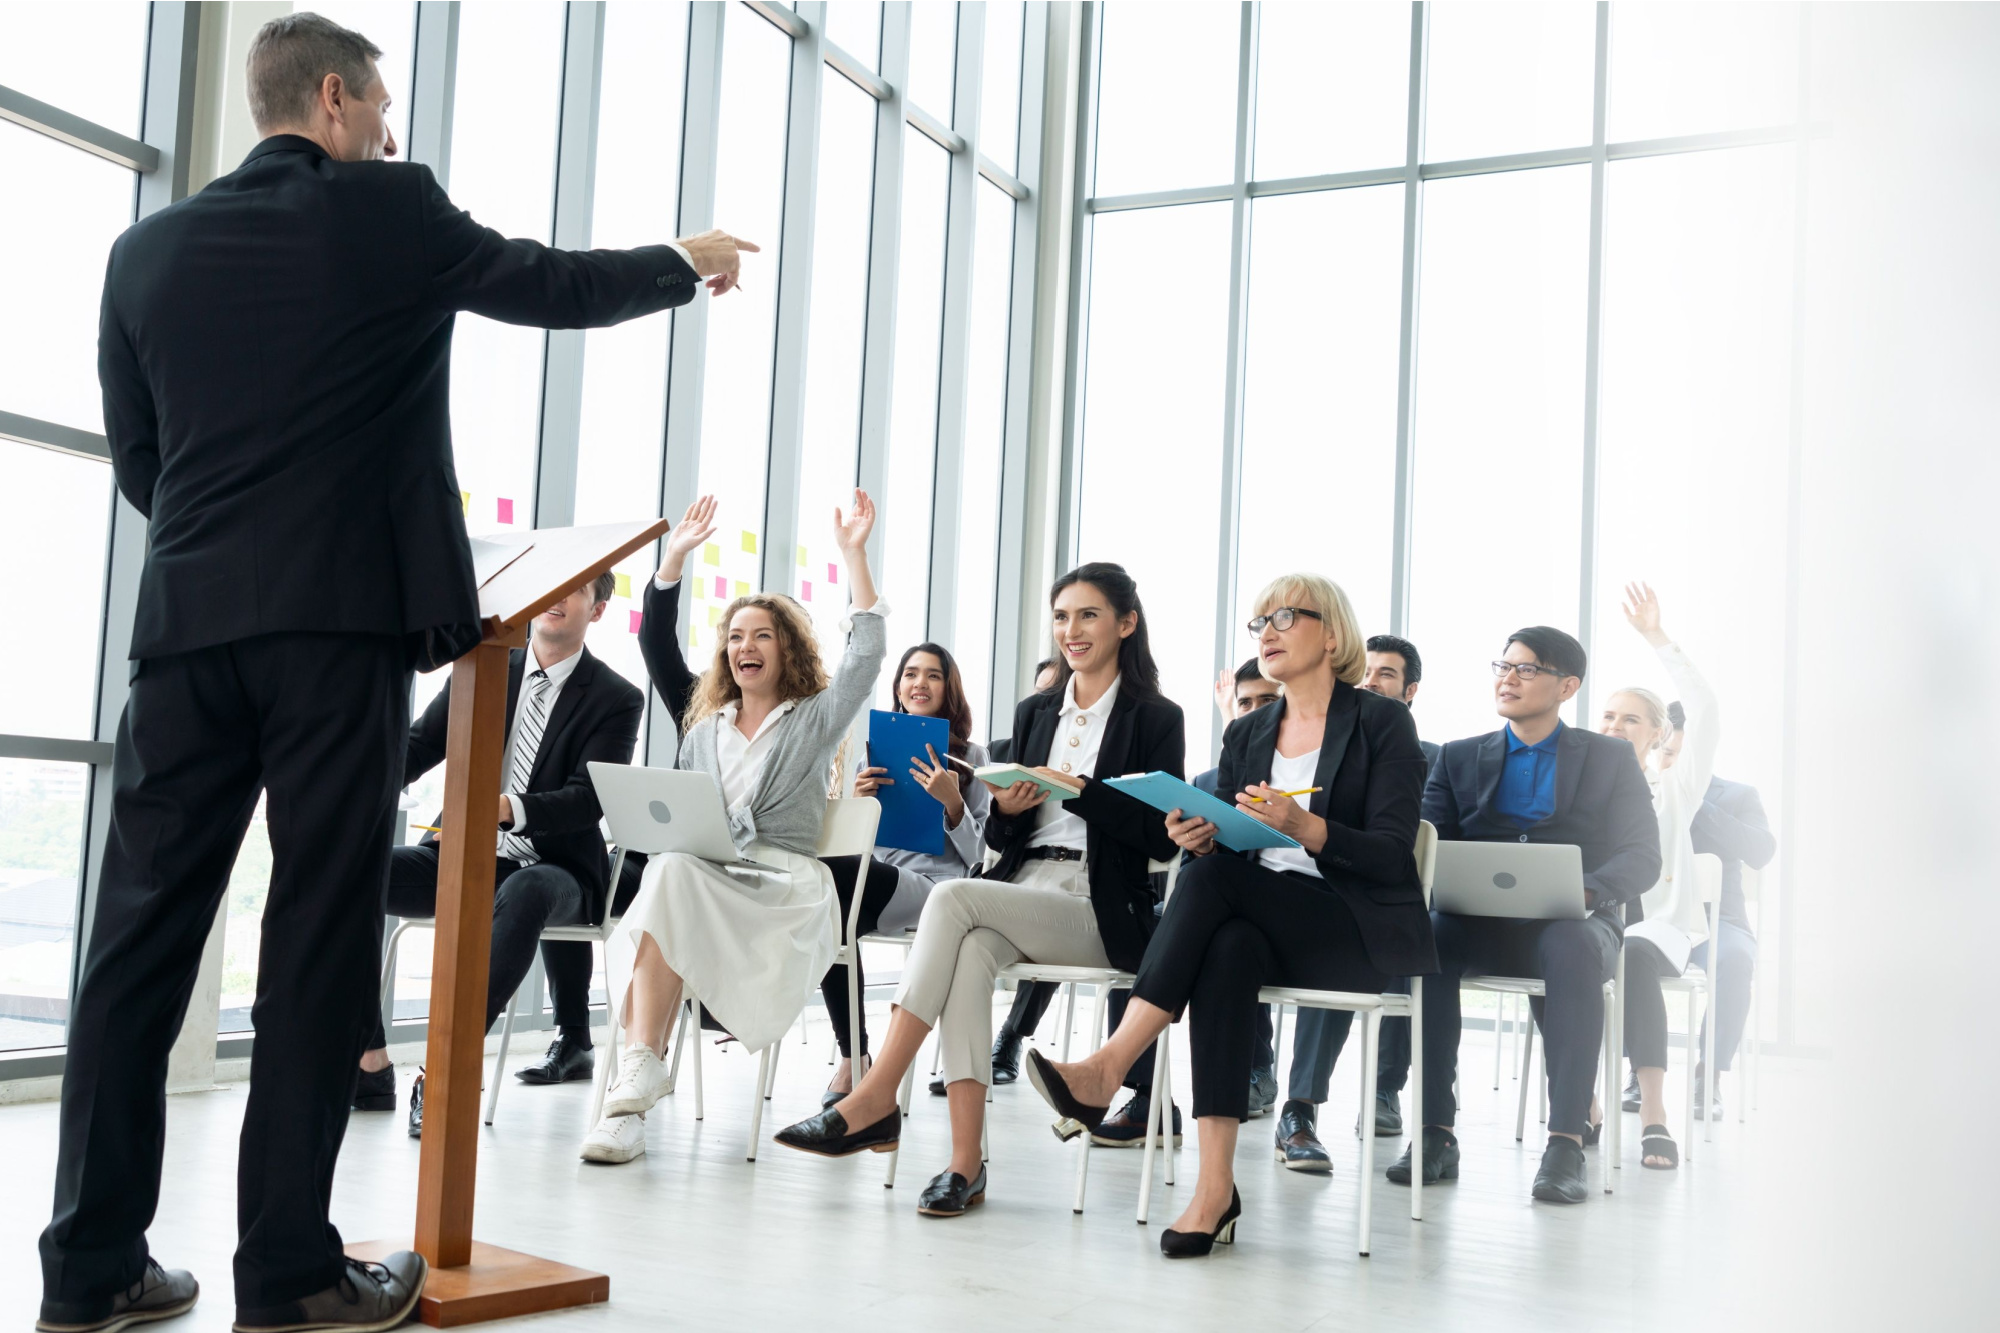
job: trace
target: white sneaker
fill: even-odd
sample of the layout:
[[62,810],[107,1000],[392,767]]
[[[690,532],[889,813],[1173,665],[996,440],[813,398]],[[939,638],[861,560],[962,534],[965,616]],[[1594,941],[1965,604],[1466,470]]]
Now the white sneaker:
[[639,1115],[607,1115],[583,1140],[580,1153],[583,1160],[611,1164],[627,1163],[646,1152],[644,1119]]
[[635,1043],[626,1047],[622,1053],[616,1078],[606,1097],[602,1113],[606,1118],[638,1115],[650,1110],[661,1097],[671,1092],[673,1086],[665,1064],[650,1048]]

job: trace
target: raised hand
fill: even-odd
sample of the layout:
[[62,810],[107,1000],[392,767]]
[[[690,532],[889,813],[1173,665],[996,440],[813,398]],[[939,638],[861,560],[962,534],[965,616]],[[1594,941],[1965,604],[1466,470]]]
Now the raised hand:
[[1661,628],[1661,610],[1657,594],[1646,583],[1627,583],[1621,608],[1628,623],[1652,644],[1659,645],[1671,641]]
[[699,277],[703,279],[712,296],[720,296],[740,285],[741,253],[760,253],[760,246],[718,229],[713,228],[697,235],[680,239],[677,243],[688,252]]
[[852,508],[844,512],[837,506],[834,511],[834,519],[836,544],[843,554],[851,557],[854,552],[863,550],[876,521],[876,507],[866,492],[857,488],[854,492]]
[[1214,701],[1225,725],[1234,720],[1235,688],[1235,674],[1232,668],[1225,667],[1219,670],[1213,689]]
[[680,523],[670,529],[664,547],[663,560],[657,575],[661,582],[672,583],[680,578],[686,557],[715,533],[717,502],[714,496],[708,495],[699,498],[688,507]]

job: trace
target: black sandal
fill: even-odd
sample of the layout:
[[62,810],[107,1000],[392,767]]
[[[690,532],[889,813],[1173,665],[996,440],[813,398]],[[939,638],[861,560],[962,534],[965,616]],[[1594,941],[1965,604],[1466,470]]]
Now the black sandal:
[[[1655,1170],[1676,1170],[1681,1160],[1677,1145],[1665,1125],[1655,1124],[1643,1127],[1641,1140],[1642,1166]],[[1668,1165],[1661,1166],[1644,1159],[1654,1156],[1668,1158]],[[1653,1145],[1664,1145],[1658,1149]]]

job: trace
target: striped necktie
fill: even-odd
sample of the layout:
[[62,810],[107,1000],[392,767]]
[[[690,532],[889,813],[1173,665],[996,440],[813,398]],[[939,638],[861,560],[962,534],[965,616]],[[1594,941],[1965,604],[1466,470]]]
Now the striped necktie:
[[[509,781],[506,790],[518,794],[527,792],[539,744],[546,727],[549,695],[552,691],[552,684],[545,670],[538,669],[529,676],[527,696],[524,700],[512,750]],[[497,855],[524,865],[536,863],[541,858],[526,837],[503,831],[498,836]]]

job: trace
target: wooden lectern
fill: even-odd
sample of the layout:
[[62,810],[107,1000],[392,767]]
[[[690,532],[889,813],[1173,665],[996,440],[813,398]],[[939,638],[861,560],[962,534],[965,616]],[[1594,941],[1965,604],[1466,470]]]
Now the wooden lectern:
[[529,531],[476,544],[483,642],[452,665],[424,1110],[415,1242],[371,1241],[346,1247],[356,1259],[377,1260],[398,1249],[413,1248],[427,1259],[431,1271],[416,1313],[425,1324],[443,1327],[608,1301],[609,1277],[472,1240],[497,833],[497,811],[505,760],[509,650],[526,644],[530,620],[560,598],[657,539],[670,525],[660,520]]

